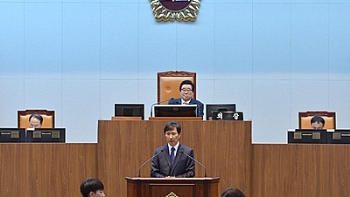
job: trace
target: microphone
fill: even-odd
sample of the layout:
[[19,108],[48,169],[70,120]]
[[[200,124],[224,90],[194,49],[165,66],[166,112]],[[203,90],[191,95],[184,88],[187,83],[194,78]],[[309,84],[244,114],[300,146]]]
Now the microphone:
[[138,172],[138,177],[140,177],[140,172],[141,168],[155,157],[157,156],[164,151],[164,149],[154,155],[140,166]]
[[174,100],[174,98],[169,98],[171,99],[168,99],[155,103],[151,105],[151,109],[150,116],[153,117],[152,115],[154,115],[153,112],[154,114],[153,110],[153,106],[156,105],[163,103],[170,100]]
[[191,159],[203,167],[205,171],[205,175],[203,176],[207,177],[206,171],[206,167],[201,163],[186,153],[185,153],[183,149],[182,148],[181,153],[183,153],[184,154]]

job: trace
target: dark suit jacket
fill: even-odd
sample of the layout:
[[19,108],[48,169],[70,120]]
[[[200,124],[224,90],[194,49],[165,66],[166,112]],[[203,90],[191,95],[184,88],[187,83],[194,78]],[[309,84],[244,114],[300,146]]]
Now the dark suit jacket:
[[[197,100],[192,98],[193,99],[191,99],[189,104],[196,104],[197,106],[197,116],[199,117],[203,117],[204,113],[203,111],[204,109],[204,104]],[[181,105],[182,104],[181,102],[181,98],[177,98],[179,99],[172,99],[168,101],[168,104],[177,104]]]
[[192,149],[184,145],[180,144],[175,157],[174,166],[171,165],[171,162],[169,153],[168,144],[167,145],[159,147],[155,149],[154,156],[158,153],[160,153],[152,159],[151,168],[151,177],[161,178],[164,177],[168,176],[183,177],[194,177],[195,175],[195,161],[186,155],[187,154],[193,158],[194,158],[194,154]]

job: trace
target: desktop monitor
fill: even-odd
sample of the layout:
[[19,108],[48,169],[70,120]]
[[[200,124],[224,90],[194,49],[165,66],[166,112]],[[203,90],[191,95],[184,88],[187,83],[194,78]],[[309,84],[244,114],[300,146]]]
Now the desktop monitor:
[[328,144],[350,144],[350,129],[336,129],[332,131],[328,131],[327,129],[327,138]]
[[0,128],[0,143],[18,143],[25,142],[25,129],[23,128]]
[[323,129],[318,130],[312,129],[296,129],[293,131],[288,131],[288,143],[301,143],[320,144],[326,144],[327,142],[327,130]]
[[36,128],[32,130],[27,129],[27,142],[30,143],[65,143],[66,139],[65,138],[65,128]]
[[142,117],[142,120],[144,120],[144,104],[115,104],[115,116],[127,116],[138,117]]
[[211,113],[215,112],[226,111],[236,111],[236,104],[206,104],[206,120],[209,120],[209,117],[211,117],[214,115]]
[[154,105],[153,108],[153,116],[156,117],[197,117],[197,105]]

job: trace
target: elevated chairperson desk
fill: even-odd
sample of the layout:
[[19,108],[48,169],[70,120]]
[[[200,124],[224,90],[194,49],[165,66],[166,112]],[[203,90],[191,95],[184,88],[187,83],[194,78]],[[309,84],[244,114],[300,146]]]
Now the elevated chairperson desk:
[[163,197],[172,196],[207,197],[214,197],[219,195],[218,185],[220,177],[208,178],[138,178],[126,177],[127,185],[127,197]]

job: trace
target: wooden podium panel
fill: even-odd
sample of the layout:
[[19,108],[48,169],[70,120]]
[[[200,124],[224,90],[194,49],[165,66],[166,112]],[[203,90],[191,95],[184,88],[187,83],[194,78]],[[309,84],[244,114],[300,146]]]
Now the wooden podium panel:
[[127,185],[127,197],[161,197],[174,196],[207,197],[215,197],[219,196],[218,184],[220,177],[208,178],[136,178],[126,177]]

